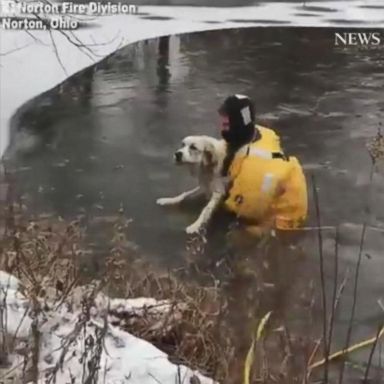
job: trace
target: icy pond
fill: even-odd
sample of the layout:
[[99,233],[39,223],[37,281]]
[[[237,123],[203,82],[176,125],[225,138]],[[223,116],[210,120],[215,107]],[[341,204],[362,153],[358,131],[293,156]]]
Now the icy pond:
[[[375,135],[384,113],[384,68],[383,49],[338,49],[333,46],[333,29],[280,28],[274,27],[204,32],[145,41],[124,48],[32,102],[17,118],[17,129],[11,133],[12,141],[8,162],[13,170],[18,192],[26,198],[30,212],[37,215],[46,214],[71,218],[83,214],[93,218],[114,216],[121,206],[132,219],[131,238],[145,253],[169,266],[183,264],[186,237],[183,230],[198,213],[199,205],[173,210],[165,210],[155,204],[156,198],[174,194],[192,185],[193,179],[172,164],[172,154],[182,137],[188,134],[218,134],[216,108],[227,94],[238,92],[248,94],[255,98],[258,121],[278,130],[288,152],[296,155],[303,161],[309,182],[311,174],[316,177],[320,199],[322,224],[328,226],[340,224],[340,275],[349,268],[353,276],[357,258],[368,193],[371,207],[360,275],[357,311],[353,339],[358,340],[374,335],[383,312],[377,301],[384,298],[383,274],[384,266],[384,176],[377,172],[369,189],[370,158],[365,146],[367,140]],[[306,279],[318,268],[317,233],[309,231],[302,236],[300,243],[306,257],[297,279],[285,277],[293,285]],[[338,316],[334,341],[336,346],[343,346],[353,293],[353,278],[347,285]],[[327,291],[332,292],[333,271],[334,231],[328,230],[323,233]],[[95,235],[94,248],[110,235],[99,228]],[[368,350],[352,355],[356,362],[366,361]],[[214,247],[210,257],[220,257],[221,247],[219,242]],[[308,225],[316,225],[311,202],[311,215]],[[98,260],[93,261],[97,271]]]

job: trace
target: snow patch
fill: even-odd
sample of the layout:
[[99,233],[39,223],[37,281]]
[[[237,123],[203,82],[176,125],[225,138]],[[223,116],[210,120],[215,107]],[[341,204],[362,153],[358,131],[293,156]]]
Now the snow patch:
[[[39,313],[36,319],[40,336],[40,349],[38,366],[39,372],[39,384],[45,384],[47,378],[55,377],[58,384],[67,383],[80,384],[96,370],[95,383],[106,384],[151,384],[160,383],[165,384],[186,383],[215,384],[214,381],[183,365],[176,365],[170,362],[167,355],[148,342],[132,335],[110,324],[105,313],[112,310],[129,314],[139,315],[153,307],[158,315],[170,309],[169,301],[158,301],[152,298],[122,299],[111,299],[101,293],[94,301],[94,312],[88,320],[78,306],[62,305],[57,309],[53,304]],[[13,282],[12,288],[9,284],[7,291],[1,290],[0,295],[1,314],[6,334],[13,336],[17,333],[17,340],[30,339],[32,322],[31,313],[31,304],[24,295],[16,290],[20,282],[13,276],[0,271],[0,282],[2,286],[8,281]],[[23,355],[16,353],[20,346],[10,358],[12,365],[9,370],[22,367]]]

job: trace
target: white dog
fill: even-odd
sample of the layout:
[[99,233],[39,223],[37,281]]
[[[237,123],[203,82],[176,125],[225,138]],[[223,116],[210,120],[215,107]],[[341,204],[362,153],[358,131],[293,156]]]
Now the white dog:
[[222,169],[224,159],[226,155],[226,144],[224,140],[220,140],[207,136],[188,136],[182,142],[181,148],[174,153],[175,164],[188,166],[192,174],[198,177],[199,186],[191,190],[182,193],[178,196],[158,199],[157,204],[164,206],[177,204],[183,201],[187,197],[191,196],[202,190],[209,199],[207,204],[196,221],[185,229],[188,234],[198,233],[209,221],[214,211],[221,202],[225,192],[225,183],[220,174]]

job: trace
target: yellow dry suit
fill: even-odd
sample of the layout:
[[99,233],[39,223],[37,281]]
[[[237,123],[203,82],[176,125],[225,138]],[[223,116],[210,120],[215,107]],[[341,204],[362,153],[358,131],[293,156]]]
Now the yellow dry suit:
[[285,157],[280,146],[280,139],[273,130],[258,126],[261,135],[260,139],[242,147],[236,154],[229,169],[229,176],[231,183],[225,204],[226,208],[251,226],[261,226],[268,222],[275,228],[281,230],[294,229],[300,227],[307,217],[307,193],[306,180],[300,164],[296,157]]

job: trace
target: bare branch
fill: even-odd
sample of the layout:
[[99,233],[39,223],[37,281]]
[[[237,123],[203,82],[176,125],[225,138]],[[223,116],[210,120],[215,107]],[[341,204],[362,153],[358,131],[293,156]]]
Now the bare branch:
[[49,30],[49,32],[53,47],[55,55],[58,61],[66,76],[68,76],[68,73],[61,59],[55,42],[53,34],[51,30]]

